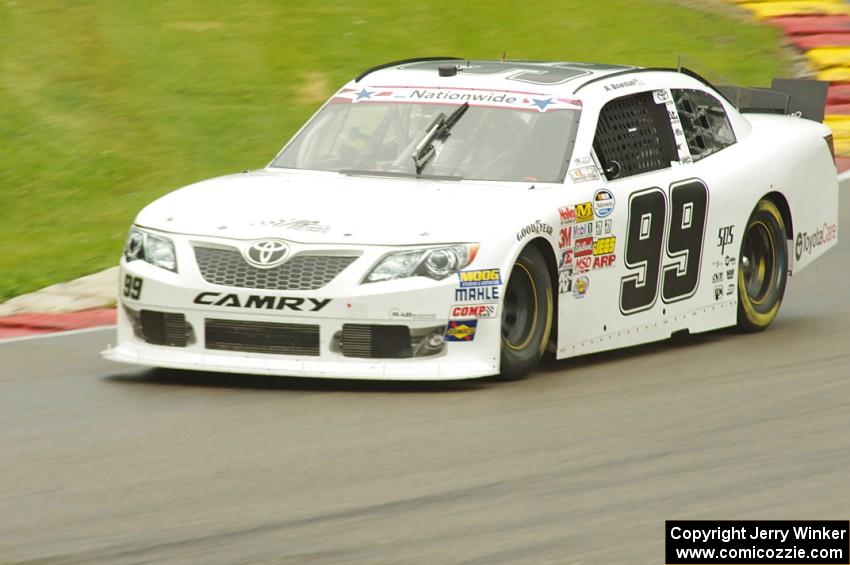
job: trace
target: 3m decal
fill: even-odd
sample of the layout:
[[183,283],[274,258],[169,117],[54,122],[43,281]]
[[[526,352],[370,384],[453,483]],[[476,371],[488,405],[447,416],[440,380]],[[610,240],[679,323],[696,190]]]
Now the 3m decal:
[[584,202],[586,203],[577,204],[575,210],[576,208],[576,222],[590,222],[594,219],[593,216],[593,202]]
[[575,257],[582,257],[594,254],[593,253],[593,237],[583,237],[575,240],[575,244],[574,251]]
[[818,247],[836,239],[837,235],[837,225],[833,224],[823,224],[823,226],[818,228],[810,234],[809,232],[799,232],[796,237],[795,242],[795,256],[797,260],[800,260],[804,254],[810,254]]
[[730,225],[730,226],[721,227],[718,231],[718,242],[717,247],[721,247],[721,254],[725,254],[725,249],[727,245],[733,244],[734,240],[734,235],[733,230],[734,226]]
[[[627,315],[648,309],[655,303],[660,287],[663,302],[668,303],[688,298],[694,294],[698,286],[704,231],[708,208],[708,190],[705,184],[697,179],[672,184],[670,188],[671,212],[665,249],[663,229],[666,223],[667,203],[664,192],[658,188],[652,188],[632,193],[629,203],[629,216],[624,260],[626,267],[634,272],[621,279],[620,311]],[[672,263],[662,266],[662,248]]]
[[598,239],[594,241],[593,246],[593,255],[604,255],[614,253],[615,249],[616,241],[616,237],[612,236]]
[[537,219],[535,222],[524,227],[517,233],[517,241],[520,241],[532,234],[542,234],[551,235],[553,232],[553,227]]
[[477,320],[450,320],[446,330],[445,341],[449,342],[466,341],[473,341],[477,327]]
[[568,225],[568,226],[560,228],[559,247],[562,250],[572,246],[572,226]]
[[485,287],[462,288],[455,289],[454,302],[466,302],[473,301],[477,302],[482,301],[498,301],[500,297],[499,291],[501,287],[495,286],[483,286]]
[[193,303],[201,305],[242,308],[246,308],[303,311],[304,312],[318,312],[330,303],[333,299],[323,299],[277,296],[248,295],[246,299],[237,294],[230,293],[226,294],[215,292],[203,292],[194,297]]
[[497,267],[496,269],[475,270],[463,271],[458,273],[461,288],[497,285],[501,284],[500,272]]
[[141,295],[143,284],[143,279],[140,277],[135,277],[126,273],[124,280],[123,291],[123,296],[137,301]]
[[589,277],[585,276],[579,276],[576,280],[574,284],[573,291],[573,296],[576,298],[583,298],[586,294],[589,288],[590,282]]
[[493,318],[496,314],[498,306],[495,302],[490,304],[453,305],[450,309],[449,317],[457,319],[471,318],[475,319],[486,318]]
[[611,191],[604,189],[599,189],[594,193],[593,204],[593,210],[596,217],[601,218],[605,218],[613,212],[615,205],[615,199]]

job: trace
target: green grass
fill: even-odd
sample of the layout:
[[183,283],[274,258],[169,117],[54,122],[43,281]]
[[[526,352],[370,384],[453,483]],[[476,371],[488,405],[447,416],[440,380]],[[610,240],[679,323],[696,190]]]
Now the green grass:
[[151,200],[182,185],[215,175],[263,166],[328,94],[365,67],[393,59],[434,54],[479,58],[552,59],[622,63],[651,66],[675,66],[677,55],[691,56],[740,83],[763,83],[786,72],[787,62],[778,57],[778,35],[774,30],[751,23],[712,3],[641,0],[510,2],[441,0],[429,2],[338,1],[300,2],[281,0],[228,1],[40,0],[0,0],[0,300],[116,264],[126,231],[136,212]]

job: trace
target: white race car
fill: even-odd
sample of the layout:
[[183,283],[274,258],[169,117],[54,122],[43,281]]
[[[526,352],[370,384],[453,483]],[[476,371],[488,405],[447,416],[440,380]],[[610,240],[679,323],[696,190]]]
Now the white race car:
[[177,190],[144,208],[131,228],[121,260],[118,344],[102,353],[108,360],[184,369],[313,377],[436,380],[497,376],[519,378],[534,368],[547,348],[562,358],[666,339],[676,332],[703,332],[736,325],[746,331],[762,330],[777,316],[788,276],[800,270],[837,243],[838,188],[830,130],[821,124],[826,88],[815,81],[775,81],[772,89],[715,88],[691,71],[571,63],[505,62],[428,58],[389,63],[366,71],[335,93],[265,169],[212,179]]

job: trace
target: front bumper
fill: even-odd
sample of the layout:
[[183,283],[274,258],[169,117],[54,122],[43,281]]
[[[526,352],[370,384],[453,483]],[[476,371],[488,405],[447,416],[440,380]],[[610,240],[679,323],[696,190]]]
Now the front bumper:
[[[117,344],[101,353],[104,358],[118,362],[179,369],[321,378],[399,380],[443,380],[477,378],[497,374],[499,370],[500,321],[498,316],[476,320],[474,338],[469,341],[445,341],[426,353],[416,352],[405,358],[376,358],[352,357],[339,346],[345,325],[408,327],[411,337],[447,327],[456,297],[457,277],[436,281],[419,277],[379,283],[359,284],[363,274],[386,249],[366,252],[325,287],[310,291],[280,291],[230,287],[209,283],[200,275],[188,238],[175,238],[180,273],[169,272],[141,261],[126,262],[122,259],[120,269]],[[208,344],[210,320],[251,326],[290,324],[318,329],[317,348],[309,355],[227,350]],[[139,331],[138,313],[143,311],[179,316],[191,330],[189,338],[170,345],[151,344]],[[134,298],[133,284],[124,285],[128,278],[142,281],[140,293]]]

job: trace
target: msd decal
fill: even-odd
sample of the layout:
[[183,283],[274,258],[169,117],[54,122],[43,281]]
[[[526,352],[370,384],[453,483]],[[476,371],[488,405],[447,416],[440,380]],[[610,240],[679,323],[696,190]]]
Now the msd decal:
[[495,317],[497,311],[498,305],[494,303],[492,304],[481,304],[459,305],[455,305],[450,308],[449,317],[457,319],[471,318],[476,319],[487,318],[491,318]]
[[589,256],[585,257],[575,258],[575,271],[579,273],[583,273],[591,270],[593,263],[593,256]]

